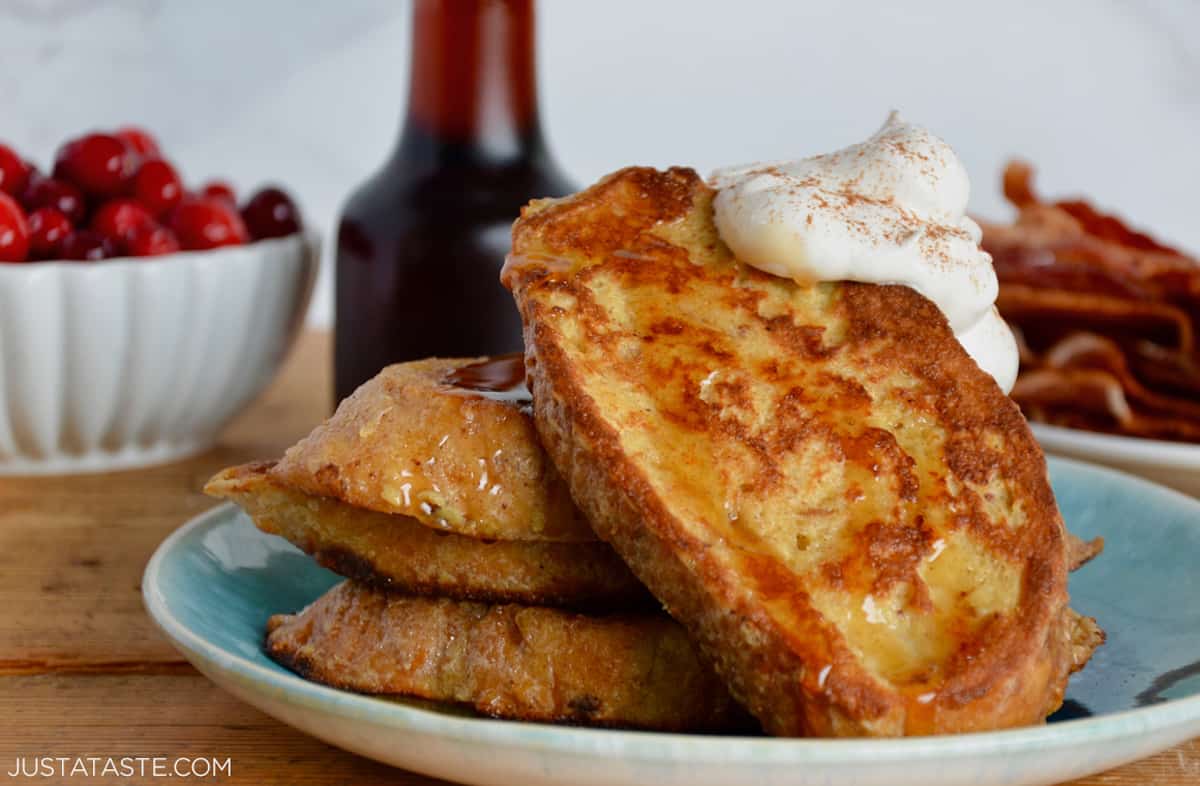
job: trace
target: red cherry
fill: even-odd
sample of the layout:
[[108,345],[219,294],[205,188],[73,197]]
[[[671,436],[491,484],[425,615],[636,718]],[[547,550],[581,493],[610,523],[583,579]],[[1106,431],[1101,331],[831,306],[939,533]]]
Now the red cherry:
[[134,195],[154,216],[161,216],[171,209],[178,205],[183,196],[183,187],[181,179],[172,165],[161,158],[143,162],[134,180]]
[[128,253],[133,256],[142,257],[154,256],[173,253],[180,250],[180,244],[174,233],[169,229],[157,224],[146,224],[135,229],[127,240],[125,245]]
[[228,245],[238,245],[248,242],[249,235],[238,213],[221,200],[187,197],[171,214],[168,225],[175,233],[183,249],[190,250],[208,249]]
[[232,206],[236,207],[236,194],[234,189],[227,181],[221,180],[211,180],[202,187],[200,195],[206,198],[223,200]]
[[302,222],[298,209],[287,193],[276,187],[269,187],[259,190],[240,211],[249,231],[254,239],[260,239],[285,236],[299,232],[302,227]]
[[118,252],[117,246],[109,239],[95,231],[84,229],[80,229],[69,234],[62,242],[61,251],[62,259],[82,261],[95,261],[116,256]]
[[22,159],[8,146],[0,143],[0,191],[16,197],[20,195],[26,186],[31,172],[31,166]]
[[90,228],[106,237],[119,245],[128,240],[133,231],[144,225],[154,224],[154,218],[140,203],[131,199],[117,199],[105,203],[95,212],[90,223]]
[[54,174],[56,178],[68,180],[79,186],[86,193],[100,197],[116,196],[125,192],[137,168],[139,156],[117,137],[107,134],[94,133],[71,141],[60,148],[56,155]]
[[30,211],[43,207],[53,207],[68,217],[74,225],[81,223],[86,216],[87,206],[83,194],[74,185],[62,180],[37,175],[32,177],[21,198],[24,207]]
[[0,262],[23,262],[28,258],[30,231],[25,214],[15,200],[6,193],[0,193]]
[[161,155],[157,142],[151,134],[142,128],[134,126],[126,126],[117,130],[114,135],[125,142],[126,146],[144,159],[156,158]]
[[72,224],[65,214],[52,207],[42,207],[29,214],[30,244],[31,257],[41,259],[53,259],[60,256],[62,243],[66,236],[72,232]]

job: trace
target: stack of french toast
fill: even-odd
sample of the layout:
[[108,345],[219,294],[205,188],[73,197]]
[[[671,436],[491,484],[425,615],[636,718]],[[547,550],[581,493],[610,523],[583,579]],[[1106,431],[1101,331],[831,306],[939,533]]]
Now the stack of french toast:
[[525,321],[526,354],[516,357],[426,360],[389,367],[340,404],[334,416],[275,462],[233,467],[212,478],[207,491],[240,504],[262,530],[284,537],[347,580],[302,610],[284,609],[267,623],[266,652],[306,678],[345,689],[455,703],[506,718],[680,731],[739,732],[758,727],[773,735],[896,736],[993,729],[1039,722],[1061,704],[1068,678],[1104,638],[1096,623],[1068,608],[1067,572],[1100,550],[1068,535],[1049,487],[1044,459],[1017,407],[965,353],[936,306],[906,287],[848,283],[801,284],[759,272],[734,260],[712,225],[712,189],[690,169],[624,169],[574,197],[532,203],[514,227],[512,256],[503,274]]
[[468,360],[429,360],[389,367],[341,404],[335,415],[277,461],[226,469],[209,482],[207,492],[239,502],[262,530],[284,537],[347,579],[300,613],[270,619],[265,649],[272,658],[312,680],[351,690],[466,704],[500,717],[686,731],[746,729],[749,719],[698,655],[681,627],[662,612],[617,555],[590,530],[535,436],[519,357]]

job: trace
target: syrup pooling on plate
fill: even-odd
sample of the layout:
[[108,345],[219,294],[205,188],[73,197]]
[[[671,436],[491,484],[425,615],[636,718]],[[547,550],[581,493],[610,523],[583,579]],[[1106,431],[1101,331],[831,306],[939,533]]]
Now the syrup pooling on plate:
[[531,403],[532,399],[525,382],[524,357],[521,352],[490,357],[484,360],[454,369],[447,374],[444,381],[451,387],[494,400],[518,403]]

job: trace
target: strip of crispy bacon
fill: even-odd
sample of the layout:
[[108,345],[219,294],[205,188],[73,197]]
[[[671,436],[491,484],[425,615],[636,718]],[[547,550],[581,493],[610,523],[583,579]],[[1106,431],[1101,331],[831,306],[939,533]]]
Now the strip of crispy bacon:
[[1054,289],[1003,280],[997,304],[1006,319],[1019,325],[1034,351],[1043,350],[1064,335],[1084,329],[1110,336],[1119,341],[1144,340],[1157,344],[1164,352],[1191,357],[1195,352],[1194,322],[1184,310],[1166,303],[1125,299],[1115,296],[1084,291]]

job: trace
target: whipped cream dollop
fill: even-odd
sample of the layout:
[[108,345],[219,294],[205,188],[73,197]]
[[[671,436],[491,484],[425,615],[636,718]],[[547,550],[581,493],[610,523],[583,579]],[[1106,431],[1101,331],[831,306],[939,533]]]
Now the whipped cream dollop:
[[858,282],[908,285],[939,306],[966,352],[1008,392],[1016,378],[1019,354],[1011,332],[994,306],[999,286],[990,256],[980,248],[981,229],[966,213],[970,185],[966,170],[950,146],[924,128],[907,123],[894,111],[880,130],[869,139],[836,152],[795,161],[763,163],[719,169],[710,179],[717,192],[714,204],[716,225],[722,238],[739,260],[765,272],[803,282],[853,280]]

